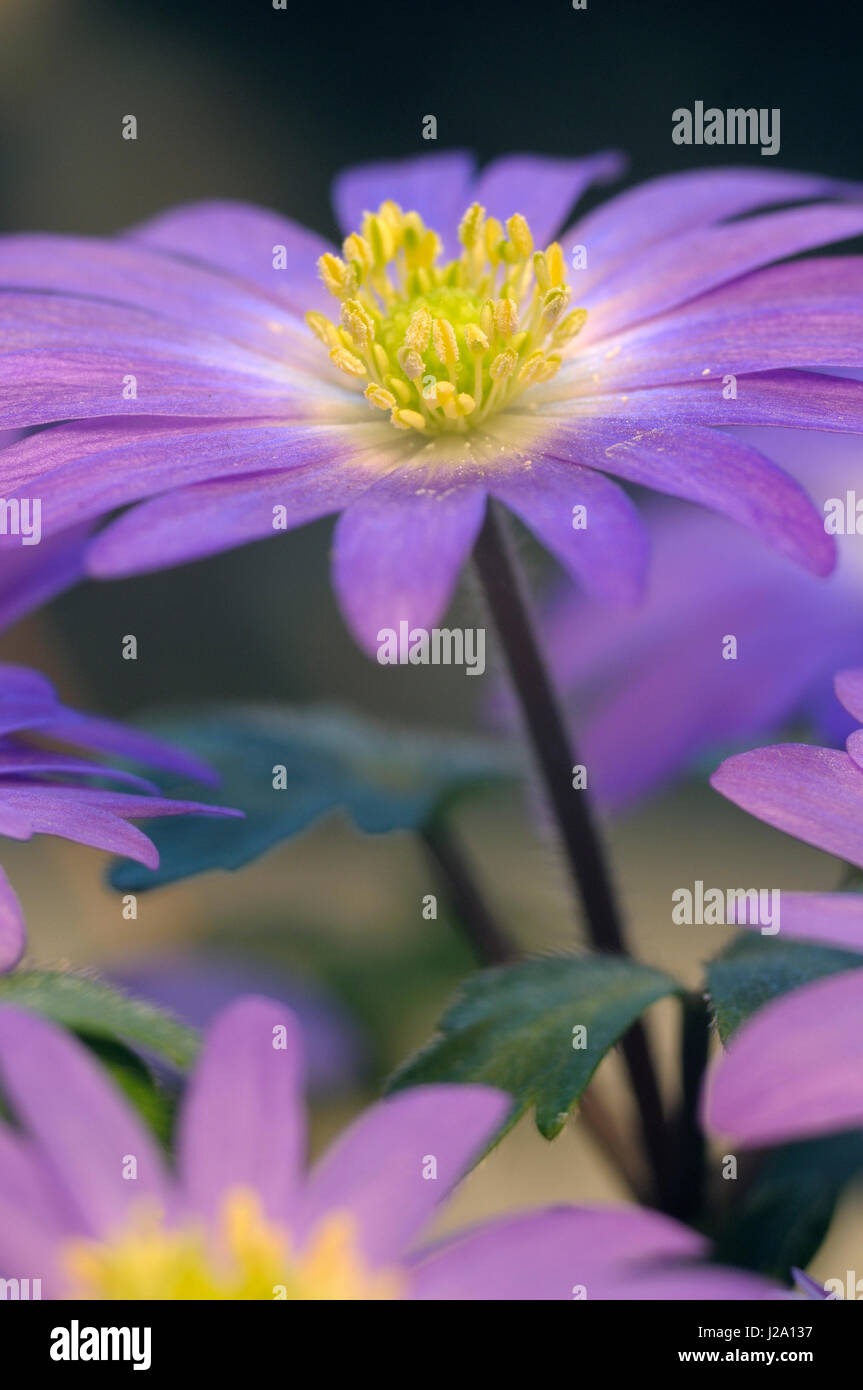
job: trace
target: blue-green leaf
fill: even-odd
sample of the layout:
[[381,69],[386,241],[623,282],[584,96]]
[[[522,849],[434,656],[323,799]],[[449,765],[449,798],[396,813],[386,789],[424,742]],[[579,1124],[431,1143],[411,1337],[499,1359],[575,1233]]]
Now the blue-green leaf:
[[395,1073],[389,1089],[436,1082],[485,1083],[509,1092],[515,1100],[513,1120],[534,1104],[538,1129],[548,1139],[558,1134],[603,1057],[650,1005],[667,995],[679,992],[679,986],[667,975],[627,958],[554,956],[491,969],[468,979],[440,1022],[440,1033]]
[[[204,758],[222,775],[219,788],[202,793],[199,785],[162,777],[165,794],[207,800],[243,809],[246,820],[217,821],[191,817],[154,821],[146,828],[160,852],[160,867],[154,872],[130,861],[120,861],[111,869],[110,882],[119,890],[137,892],[214,868],[237,869],[335,809],[345,811],[360,829],[371,834],[419,827],[467,792],[517,777],[520,756],[508,746],[490,740],[421,732],[379,724],[333,708],[298,710],[261,706],[239,705],[209,707],[148,721],[148,729]],[[284,787],[274,786],[274,768],[285,768]]]

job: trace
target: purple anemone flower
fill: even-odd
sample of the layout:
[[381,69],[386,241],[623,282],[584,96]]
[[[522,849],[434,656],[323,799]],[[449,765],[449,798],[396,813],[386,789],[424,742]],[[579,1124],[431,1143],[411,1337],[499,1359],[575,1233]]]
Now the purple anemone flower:
[[[108,851],[125,854],[154,869],[160,860],[152,841],[130,821],[163,816],[189,814],[242,815],[236,811],[195,802],[163,799],[154,784],[131,772],[114,769],[94,760],[40,746],[39,738],[112,755],[213,783],[213,772],[202,762],[156,739],[108,719],[87,715],[62,705],[51,683],[37,672],[21,666],[0,663],[0,835],[23,841],[38,833],[54,835]],[[22,956],[27,941],[21,906],[5,875],[0,868],[0,972],[11,970]],[[92,778],[109,779],[134,790],[114,790],[88,784]]]
[[863,1127],[863,968],[824,978],[789,992],[763,1007],[734,1034],[727,1048],[707,1078],[702,1110],[705,1127],[745,1146],[765,1146]]
[[556,1208],[496,1220],[422,1249],[415,1244],[437,1207],[506,1119],[510,1098],[485,1086],[428,1086],[401,1093],[366,1110],[305,1176],[299,1028],[293,1015],[277,1002],[252,995],[234,1003],[213,1022],[179,1117],[177,1175],[170,1174],[150,1136],[81,1044],[48,1021],[14,1008],[0,1008],[0,1082],[20,1128],[0,1124],[0,1276],[41,1281],[42,1297],[117,1299],[462,1300],[788,1298],[789,1292],[749,1274],[707,1265],[704,1238],[658,1213],[632,1209]]
[[[757,740],[799,716],[824,740],[843,742],[853,722],[833,694],[833,673],[844,666],[863,662],[863,553],[858,533],[846,525],[847,497],[854,497],[863,464],[863,442],[856,438],[819,432],[749,430],[737,432],[762,448],[771,440],[774,457],[806,486],[826,520],[842,507],[837,570],[826,580],[812,576],[722,517],[663,502],[648,511],[652,561],[645,603],[632,612],[611,613],[607,605],[589,601],[567,582],[555,593],[543,617],[544,641],[568,709],[576,716],[579,750],[589,770],[593,796],[605,807],[616,812],[659,790],[711,749]],[[509,710],[510,701],[504,691],[496,693],[496,708]]]
[[[846,970],[791,991],[768,1003],[736,1031],[709,1079],[702,1105],[706,1126],[748,1145],[769,1145],[863,1126],[863,970]],[[762,748],[727,759],[710,781],[721,794],[767,823],[863,869],[863,729],[849,735],[846,752],[795,744]],[[781,930],[784,935],[863,952],[863,894],[781,894]],[[863,724],[863,669],[840,673],[835,680],[836,695],[849,713]]]
[[334,587],[357,640],[372,651],[382,628],[431,627],[445,608],[481,524],[488,495],[502,500],[590,592],[615,602],[631,601],[642,591],[647,561],[646,535],[629,495],[607,475],[704,505],[754,529],[764,541],[820,575],[831,571],[835,548],[801,487],[755,448],[722,430],[743,423],[859,431],[863,426],[863,383],[803,369],[863,367],[863,259],[844,256],[792,261],[787,258],[863,233],[859,187],[790,172],[719,168],[660,178],[625,192],[555,235],[580,193],[619,172],[615,155],[568,160],[511,155],[476,173],[468,155],[449,153],[349,170],[335,185],[335,204],[346,238],[340,249],[277,214],[238,203],[212,202],[178,207],[114,240],[25,235],[0,242],[0,424],[47,426],[0,453],[0,487],[5,498],[41,498],[43,535],[51,537],[128,507],[86,545],[86,571],[96,577],[128,575],[180,563],[339,512],[333,551]]
[[[110,968],[110,979],[131,994],[152,1002],[191,1027],[203,1031],[222,1010],[240,996],[265,992],[292,1010],[301,1028],[308,1065],[307,1086],[314,1093],[333,1092],[358,1082],[369,1062],[368,1044],[357,1024],[329,992],[308,976],[290,973],[235,957],[199,954],[159,956]],[[162,1059],[150,1059],[150,1066],[165,1067]]]
[[[768,824],[837,857],[859,869],[863,869],[863,729],[856,728],[848,735],[845,751],[802,744],[786,744],[763,747],[727,758],[711,778],[711,785],[726,798]],[[863,950],[863,896],[859,893],[781,893],[781,934],[854,950]],[[858,723],[863,724],[863,669],[841,672],[835,679],[835,692],[842,706]]]

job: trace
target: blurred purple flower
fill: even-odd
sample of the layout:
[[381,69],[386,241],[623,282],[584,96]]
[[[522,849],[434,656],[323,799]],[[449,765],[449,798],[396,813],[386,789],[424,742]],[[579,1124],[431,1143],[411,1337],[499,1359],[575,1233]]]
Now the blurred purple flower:
[[417,1252],[414,1242],[445,1197],[506,1118],[510,1098],[484,1086],[428,1086],[401,1093],[366,1110],[305,1177],[299,1030],[294,1015],[272,1000],[249,996],[231,1005],[213,1024],[188,1091],[179,1122],[177,1175],[168,1174],[156,1145],[80,1043],[40,1017],[12,1008],[0,1009],[0,1079],[20,1129],[0,1125],[0,1276],[41,1278],[43,1296],[109,1299],[340,1299],[571,1300],[582,1285],[590,1298],[659,1299],[784,1299],[790,1293],[747,1273],[704,1265],[707,1244],[696,1233],[657,1213],[636,1209],[547,1209],[504,1218]]
[[218,1013],[242,995],[265,994],[292,1010],[301,1028],[305,1054],[308,1060],[308,1086],[315,1093],[337,1090],[358,1079],[367,1060],[367,1050],[359,1029],[326,991],[308,979],[281,972],[270,966],[258,966],[248,960],[201,956],[156,958],[110,971],[111,978],[137,996],[148,999],[196,1029],[206,1029]]
[[[342,261],[324,239],[271,212],[227,201],[179,206],[117,240],[25,235],[0,243],[1,413],[3,424],[29,426],[68,421],[15,443],[0,455],[2,494],[42,497],[44,535],[52,537],[137,502],[87,545],[86,571],[103,578],[179,564],[340,511],[333,552],[334,585],[352,632],[371,651],[379,630],[400,622],[431,628],[446,607],[491,495],[506,503],[589,591],[616,603],[640,594],[647,562],[646,536],[632,501],[606,474],[704,505],[754,529],[763,540],[820,575],[830,572],[835,549],[801,488],[754,447],[712,427],[748,423],[859,431],[863,426],[863,383],[799,370],[863,366],[863,259],[845,256],[789,262],[786,258],[863,233],[863,208],[826,199],[859,198],[860,188],[815,176],[749,169],[693,171],[640,184],[583,217],[548,244],[580,193],[621,168],[614,154],[570,161],[511,155],[476,173],[467,155],[450,153],[350,170],[335,183],[335,205],[348,237]],[[340,329],[320,314],[329,301],[313,266],[322,255],[323,277],[342,304]],[[434,263],[441,241],[455,258],[445,281]],[[765,206],[815,200],[813,205],[760,213]],[[590,525],[574,530],[576,508],[586,508]],[[310,310],[317,343],[301,319]]]
[[704,1126],[744,1145],[765,1146],[863,1127],[863,969],[824,978],[786,994],[764,1006],[735,1033],[708,1078],[703,1105]]
[[[856,729],[849,734],[845,751],[799,744],[774,745],[745,752],[726,759],[710,779],[714,789],[741,808],[774,827],[863,869],[863,730]],[[788,893],[782,892],[780,929],[783,935],[863,951],[863,896],[859,893]],[[835,692],[842,706],[855,719],[863,723],[863,670],[841,672],[835,679]]]
[[[159,864],[158,852],[147,836],[129,821],[180,814],[239,815],[243,813],[201,803],[164,799],[152,783],[132,773],[108,767],[99,762],[38,746],[40,738],[116,756],[213,783],[213,774],[205,764],[168,744],[111,720],[86,715],[62,705],[51,683],[38,673],[22,666],[0,664],[0,835],[23,841],[38,833],[50,834],[116,853],[125,854],[153,869]],[[22,956],[26,942],[26,932],[20,903],[0,868],[0,972],[11,970]],[[110,790],[87,784],[91,778],[106,778],[133,788],[133,792]]]
[[[620,613],[584,598],[569,583],[561,587],[544,616],[544,643],[578,730],[578,743],[597,801],[615,812],[658,790],[711,749],[771,733],[796,716],[805,718],[830,742],[844,738],[852,723],[833,695],[833,673],[842,666],[863,661],[863,539],[857,534],[838,535],[839,565],[829,580],[815,579],[720,518],[665,503],[648,514],[652,559],[646,603],[635,612]],[[769,437],[775,457],[808,488],[821,512],[832,498],[844,500],[863,476],[863,441],[820,433],[744,430],[747,441],[764,447]],[[736,659],[723,659],[723,645],[731,635],[736,641]],[[509,713],[511,702],[502,691],[495,704]]]

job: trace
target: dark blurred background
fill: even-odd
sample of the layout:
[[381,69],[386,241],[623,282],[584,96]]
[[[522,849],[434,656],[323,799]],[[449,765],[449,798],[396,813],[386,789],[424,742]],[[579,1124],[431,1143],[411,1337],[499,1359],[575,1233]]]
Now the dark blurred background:
[[[425,3],[295,0],[275,11],[270,0],[0,0],[0,229],[107,233],[189,199],[226,196],[268,205],[325,233],[335,233],[327,192],[333,173],[349,163],[462,146],[485,160],[511,150],[576,156],[614,145],[630,155],[629,182],[703,163],[765,163],[752,149],[677,147],[671,140],[672,110],[694,104],[781,108],[781,153],[769,165],[861,178],[860,10],[843,0],[798,4],[729,0],[720,5],[594,0],[578,12],[568,0]],[[378,1088],[382,1072],[427,1035],[468,958],[448,941],[449,922],[423,923],[417,904],[430,887],[428,866],[407,838],[370,841],[330,822],[234,876],[214,875],[146,897],[137,923],[121,921],[117,897],[103,888],[96,854],[55,840],[4,849],[4,862],[25,904],[35,957],[125,967],[129,958],[227,941],[233,953],[269,959],[260,942],[270,934],[273,959],[308,971],[352,1012],[357,1001],[341,992],[347,950],[365,954],[380,989],[360,1001],[364,1028],[377,1028],[373,1069],[342,1103],[348,1112]],[[71,702],[122,715],[163,700],[232,696],[292,701],[343,700],[386,719],[475,727],[477,684],[455,669],[380,669],[354,648],[333,602],[328,581],[329,522],[191,566],[127,582],[84,585],[2,638],[0,656],[47,670]],[[778,883],[789,889],[835,887],[831,863],[748,819],[707,791],[702,779],[610,829],[615,866],[635,939],[645,958],[697,982],[699,962],[728,939],[721,927],[687,935],[669,924],[669,889],[694,881]],[[562,864],[517,804],[484,802],[461,824],[490,899],[514,933],[538,949],[571,941],[571,906]],[[625,1194],[575,1124],[553,1145],[544,1144],[524,1123],[469,1183],[450,1220],[544,1200],[618,1198]],[[861,1222],[858,1203],[819,1260],[824,1277],[844,1269]],[[651,1020],[669,1080],[675,1045],[673,1011],[659,1007]],[[119,659],[124,633],[139,637],[139,661]],[[138,141],[120,139],[121,119],[128,112],[138,117]],[[438,120],[438,145],[422,141],[422,118],[432,113]],[[526,546],[531,573],[541,581],[545,562]],[[327,1132],[341,1116],[325,1109],[318,1122]],[[469,580],[456,602],[474,611]],[[616,1085],[614,1057],[602,1069]]]

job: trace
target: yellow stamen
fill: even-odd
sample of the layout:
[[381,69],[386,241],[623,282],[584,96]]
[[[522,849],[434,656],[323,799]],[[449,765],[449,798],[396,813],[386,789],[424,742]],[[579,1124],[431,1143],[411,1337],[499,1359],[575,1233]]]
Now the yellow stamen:
[[224,1300],[359,1301],[401,1298],[404,1284],[397,1272],[370,1270],[359,1251],[355,1222],[349,1214],[336,1212],[323,1221],[302,1249],[297,1249],[286,1232],[266,1219],[255,1192],[235,1188],[225,1196],[215,1229],[208,1233],[199,1222],[168,1228],[157,1210],[146,1202],[138,1204],[126,1226],[108,1240],[73,1239],[60,1253],[70,1299],[171,1301],[190,1300]]
[[523,393],[554,375],[588,317],[584,308],[570,309],[571,290],[566,280],[566,262],[559,242],[537,251],[527,219],[516,210],[504,225],[476,202],[467,209],[459,225],[459,256],[441,264],[441,241],[418,213],[388,201],[364,215],[360,229],[343,240],[343,258],[327,252],[318,262],[322,282],[342,304],[338,326],[320,313],[307,314],[307,322],[341,372],[360,380],[370,406],[388,411],[394,427],[432,437],[442,432],[480,429],[492,413],[509,409]]

